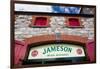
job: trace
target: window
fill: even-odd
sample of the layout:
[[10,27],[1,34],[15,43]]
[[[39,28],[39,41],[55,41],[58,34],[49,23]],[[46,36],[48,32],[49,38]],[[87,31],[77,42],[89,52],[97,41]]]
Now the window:
[[48,16],[33,16],[32,19],[31,27],[49,27],[50,17]]
[[81,22],[79,17],[67,17],[65,23],[66,26],[69,27],[75,27],[73,28],[77,27],[75,28],[79,27],[83,27],[82,24],[82,22]]

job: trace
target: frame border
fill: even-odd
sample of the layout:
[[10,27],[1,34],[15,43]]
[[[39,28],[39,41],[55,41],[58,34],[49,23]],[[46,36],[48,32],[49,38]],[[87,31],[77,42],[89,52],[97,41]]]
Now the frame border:
[[[10,49],[11,56],[10,60],[11,60],[10,64],[10,68],[16,68],[20,68],[20,65],[19,67],[16,67],[14,64],[14,43],[15,43],[14,38],[15,34],[14,36],[14,22],[15,18],[14,20],[15,16],[14,17],[15,13],[14,8],[14,3],[19,3],[23,4],[21,3],[26,4],[38,4],[51,5],[56,5],[54,4],[58,5],[71,6],[75,6],[88,7],[94,7],[95,8],[94,21],[95,25],[94,23],[94,34],[95,48],[95,56],[96,56],[96,7],[95,5],[88,5],[74,4],[69,4],[55,3],[41,2],[25,1],[17,1],[11,0],[10,3],[11,1],[10,7],[11,5],[10,14],[11,12],[10,17],[11,18],[10,21],[11,21],[10,26],[11,26],[10,29],[10,35],[11,33],[10,37],[10,41],[11,45],[10,44],[11,50]],[[60,64],[61,65],[70,65],[83,64],[89,64],[96,63],[96,57],[95,58],[95,61],[93,62],[79,63],[72,64],[74,63],[68,64]],[[53,64],[49,65],[36,65],[35,67],[42,66],[40,67],[45,66],[58,66],[59,64],[55,65],[51,65]],[[25,66],[25,68],[27,67],[31,67],[29,66]],[[24,67],[22,65],[21,68],[22,68]],[[48,12],[47,16],[49,14]],[[33,67],[35,66],[31,66]],[[41,13],[40,12],[40,14],[41,14]]]

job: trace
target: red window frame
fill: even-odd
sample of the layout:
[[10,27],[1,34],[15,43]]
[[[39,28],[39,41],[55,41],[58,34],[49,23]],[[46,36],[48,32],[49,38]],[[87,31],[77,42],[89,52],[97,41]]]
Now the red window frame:
[[[80,19],[80,17],[66,17],[65,25],[68,27],[73,28],[82,28],[83,27],[82,23]],[[75,21],[76,19],[76,23]]]
[[[37,16],[32,16],[32,17],[31,25],[29,26],[34,27],[49,27],[50,25],[50,17],[48,16],[39,15]],[[39,20],[39,18],[40,18],[40,19]],[[37,20],[37,21],[36,22],[36,20]]]

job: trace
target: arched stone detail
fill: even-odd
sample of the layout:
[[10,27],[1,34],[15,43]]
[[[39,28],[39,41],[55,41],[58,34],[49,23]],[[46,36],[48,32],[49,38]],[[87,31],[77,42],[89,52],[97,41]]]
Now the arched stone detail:
[[[44,35],[38,36],[34,36],[30,38],[28,38],[24,41],[28,44],[32,44],[42,42],[40,43],[44,42],[53,41],[57,41],[56,39],[56,35],[52,34],[53,35]],[[59,41],[63,41],[67,42],[67,41],[79,43],[86,44],[86,43],[88,40],[88,38],[87,37],[77,36],[73,35],[69,35],[61,34],[60,36],[60,40]]]

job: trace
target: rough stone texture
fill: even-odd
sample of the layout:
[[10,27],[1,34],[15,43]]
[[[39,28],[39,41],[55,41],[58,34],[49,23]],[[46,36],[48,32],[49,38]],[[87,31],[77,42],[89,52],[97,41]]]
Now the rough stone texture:
[[82,14],[94,14],[95,9],[94,8],[90,8],[84,7],[82,10]]
[[15,39],[18,40],[25,40],[23,39],[28,38],[34,36],[44,35],[49,34],[62,33],[70,35],[75,35],[84,37],[88,37],[88,39],[94,39],[94,18],[87,18],[81,17],[81,22],[83,23],[84,27],[82,28],[69,28],[65,26],[65,17],[61,16],[56,17],[58,16],[53,16],[50,18],[51,22],[50,23],[50,27],[46,28],[33,28],[28,26],[31,24],[32,19],[32,15],[16,15],[15,18]]

